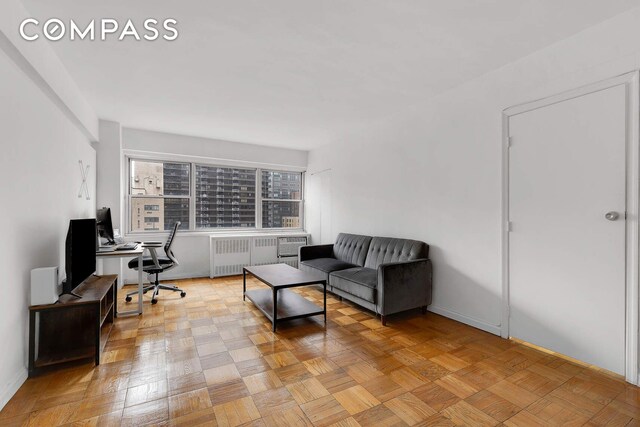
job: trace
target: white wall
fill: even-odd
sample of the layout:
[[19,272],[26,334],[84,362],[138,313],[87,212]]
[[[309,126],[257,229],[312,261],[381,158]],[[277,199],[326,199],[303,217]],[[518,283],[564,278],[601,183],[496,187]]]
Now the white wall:
[[[122,135],[120,123],[109,121],[99,120],[99,143],[94,144],[98,160],[97,169],[97,191],[96,204],[97,208],[104,207],[118,206],[122,197],[121,186],[120,188],[121,167]],[[117,209],[112,215],[113,228],[120,228],[121,218]]]
[[32,17],[27,11],[19,0],[1,0],[0,5],[0,48],[16,60],[16,56],[20,57],[16,63],[29,78],[39,85],[41,90],[80,131],[90,140],[96,141],[98,136],[98,120],[95,113],[49,44],[43,40],[36,42],[29,42],[22,39],[18,30],[20,24],[25,18]]
[[232,161],[241,161],[284,166],[307,167],[307,151],[270,147],[244,143],[196,137],[128,128],[123,128],[123,148],[127,150],[137,150],[149,152],[168,153],[208,158],[225,159]]
[[[108,142],[103,147],[111,153],[107,156],[99,158],[98,169],[120,170],[121,178],[118,184],[122,191],[119,203],[114,201],[113,188],[108,190],[112,196],[102,199],[101,193],[98,200],[105,200],[105,206],[111,207],[114,218],[114,228],[119,211],[125,216],[124,208],[126,197],[126,165],[118,163],[123,157],[122,150],[149,155],[154,154],[171,158],[193,161],[200,159],[213,159],[234,163],[240,162],[249,165],[305,169],[307,164],[307,151],[287,149],[196,137],[128,128],[122,128],[121,151],[114,139],[115,129],[113,122],[101,122],[101,144]],[[164,279],[203,277],[209,276],[209,233],[187,233],[183,231],[178,234],[174,243],[174,252],[180,262],[179,266],[163,275]],[[126,239],[132,241],[155,240],[166,240],[167,233],[156,234],[138,233],[128,235]],[[127,268],[125,259],[122,271],[126,283],[137,283],[137,273]],[[105,265],[105,272],[116,273],[120,270],[113,264]],[[99,183],[98,191],[102,192],[103,184]],[[106,129],[110,129],[108,141]],[[118,150],[119,157],[112,156]]]
[[[0,212],[0,224],[2,228],[0,242],[0,270],[4,274],[0,283],[0,341],[3,347],[0,366],[0,409],[26,379],[28,322],[28,308],[30,296],[30,270],[38,267],[59,266],[64,273],[64,245],[69,219],[95,216],[95,181],[96,155],[86,136],[8,55],[0,49],[0,128],[2,132],[2,153],[0,159],[0,198],[2,205]],[[91,200],[77,197],[81,182],[79,160],[90,167],[88,179]]]
[[[112,121],[99,120],[99,142],[92,144],[96,150],[97,161],[96,172],[96,207],[119,207],[122,196],[122,191],[120,186],[122,141],[122,133],[120,124]],[[102,274],[122,274],[120,259],[102,259],[98,261],[98,270],[100,273],[100,263],[103,262]],[[112,224],[114,229],[120,229],[121,219],[121,214],[117,208],[112,211]],[[118,286],[122,287],[123,283],[119,281]]]
[[[23,18],[30,16],[18,0],[3,0],[0,4],[0,127],[2,134],[0,165],[0,198],[3,204],[0,213],[2,236],[0,240],[0,270],[5,275],[0,283],[0,341],[4,347],[0,365],[0,410],[26,378],[28,316],[27,311],[30,295],[30,270],[37,267],[60,266],[64,277],[64,243],[69,219],[95,216],[95,183],[96,155],[89,142],[97,139],[99,120],[48,43],[29,43],[19,38],[17,27]],[[77,197],[81,182],[79,160],[90,167],[88,177],[91,200]]]
[[[640,68],[640,9],[634,9],[518,61],[406,110],[372,128],[356,129],[342,141],[310,152],[308,170],[308,227],[316,241],[330,242],[340,231],[373,235],[415,238],[430,243],[434,268],[434,300],[431,308],[435,311],[498,334],[501,320],[500,208],[501,196],[501,110],[510,106],[550,95]],[[322,213],[331,217],[331,238],[319,239],[320,202],[329,191],[332,211]],[[331,188],[320,191],[319,177],[330,173]]]

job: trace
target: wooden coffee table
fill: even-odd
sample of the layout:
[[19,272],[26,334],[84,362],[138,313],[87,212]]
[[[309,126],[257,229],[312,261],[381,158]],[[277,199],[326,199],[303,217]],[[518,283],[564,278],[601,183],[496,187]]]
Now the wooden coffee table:
[[[279,321],[295,319],[323,314],[326,325],[326,280],[321,275],[301,271],[286,264],[272,264],[274,265],[251,266],[243,268],[243,301],[247,296],[255,305],[272,323],[272,330],[276,332],[276,326]],[[287,288],[305,286],[314,284],[323,284],[323,293],[324,305],[322,309],[313,303]],[[260,289],[247,291],[246,286],[247,274],[251,274],[272,289]]]

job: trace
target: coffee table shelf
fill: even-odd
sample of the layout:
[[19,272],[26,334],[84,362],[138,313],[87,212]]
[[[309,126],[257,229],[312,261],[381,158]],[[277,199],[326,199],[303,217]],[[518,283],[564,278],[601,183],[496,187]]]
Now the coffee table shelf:
[[[277,321],[288,320],[323,314],[325,310],[292,291],[284,289],[278,292],[277,301]],[[273,322],[273,298],[272,291],[268,289],[260,289],[246,291],[245,295],[269,320]]]
[[[320,275],[301,271],[285,264],[277,264],[273,265],[253,266],[243,268],[243,299],[248,298],[271,322],[275,333],[278,321],[289,320],[318,315],[323,315],[326,324],[326,280]],[[314,284],[323,285],[323,307],[320,307],[296,293],[286,288],[305,286]],[[246,284],[247,274],[251,274],[271,289],[262,289],[246,290]]]

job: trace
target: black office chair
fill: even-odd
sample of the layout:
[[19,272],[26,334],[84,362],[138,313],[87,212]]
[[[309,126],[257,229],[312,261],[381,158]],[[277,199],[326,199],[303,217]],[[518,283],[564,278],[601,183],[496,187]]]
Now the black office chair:
[[[174,239],[181,222],[177,221],[164,246],[166,257],[158,257],[154,247],[146,246],[149,250],[151,256],[144,256],[142,270],[150,275],[155,274],[155,282],[143,287],[143,293],[146,293],[153,288],[152,304],[156,304],[158,294],[160,289],[180,292],[180,297],[186,297],[186,292],[174,285],[165,285],[159,283],[159,274],[171,269],[179,264],[171,249]],[[135,258],[128,262],[128,267],[137,271],[138,269],[138,258]],[[139,293],[135,291],[127,294],[125,300],[129,303],[132,299],[132,295]]]

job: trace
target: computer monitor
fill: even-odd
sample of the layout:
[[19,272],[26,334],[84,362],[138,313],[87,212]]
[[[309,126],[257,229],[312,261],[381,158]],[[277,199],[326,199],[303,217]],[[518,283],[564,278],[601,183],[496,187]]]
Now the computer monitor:
[[80,297],[72,292],[76,287],[96,271],[96,258],[97,242],[96,219],[92,218],[90,219],[74,219],[70,221],[69,227],[65,243],[65,261],[66,279],[63,283],[63,294],[69,294]]
[[97,226],[98,233],[99,237],[106,240],[108,244],[112,245],[116,243],[115,242],[114,233],[112,223],[110,208],[106,207],[97,210],[96,214]]

